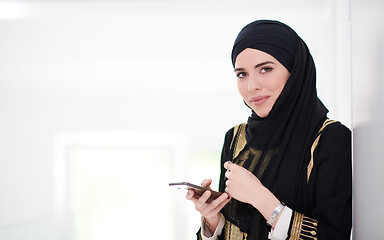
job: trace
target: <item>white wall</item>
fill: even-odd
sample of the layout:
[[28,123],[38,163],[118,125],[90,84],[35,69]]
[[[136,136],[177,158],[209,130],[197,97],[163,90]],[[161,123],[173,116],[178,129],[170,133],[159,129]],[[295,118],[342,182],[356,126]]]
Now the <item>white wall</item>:
[[383,14],[384,6],[384,2],[379,0],[351,0],[352,40],[352,60],[353,102],[353,126],[354,182],[354,239],[382,239],[384,235],[382,231],[383,224],[384,208],[381,206],[384,201],[384,194],[383,190],[384,176],[382,170],[384,169],[383,146],[384,126],[384,99],[383,95],[384,87],[384,20]]
[[237,92],[230,59],[230,53],[234,39],[242,27],[252,20],[266,18],[280,20],[292,26],[309,45],[317,66],[319,95],[330,110],[331,117],[351,126],[349,64],[345,59],[349,52],[349,41],[348,1],[319,1],[297,0],[272,2],[265,5],[256,1],[138,1],[54,2],[46,1],[18,2],[0,1],[0,199],[0,231],[50,218],[55,215],[54,206],[54,140],[59,134],[131,131],[169,131],[184,136],[188,144],[186,155],[201,151],[215,152],[219,155],[224,133],[235,124],[246,121],[249,111],[243,104]]

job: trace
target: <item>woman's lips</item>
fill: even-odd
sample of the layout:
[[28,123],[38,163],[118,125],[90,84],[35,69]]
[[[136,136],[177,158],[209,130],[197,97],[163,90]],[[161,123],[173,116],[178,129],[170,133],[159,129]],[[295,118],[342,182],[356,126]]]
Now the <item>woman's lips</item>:
[[264,95],[263,96],[259,96],[251,98],[250,101],[253,104],[257,106],[261,105],[262,104],[268,100],[270,96]]

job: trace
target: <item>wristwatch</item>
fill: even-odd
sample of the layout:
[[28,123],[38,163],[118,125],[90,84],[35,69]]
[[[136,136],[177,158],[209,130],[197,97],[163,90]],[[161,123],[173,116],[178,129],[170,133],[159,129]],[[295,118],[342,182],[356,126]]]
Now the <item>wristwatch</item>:
[[272,226],[273,223],[276,218],[284,207],[286,205],[282,202],[280,202],[276,208],[274,210],[272,214],[268,220],[267,219],[267,224],[270,226]]

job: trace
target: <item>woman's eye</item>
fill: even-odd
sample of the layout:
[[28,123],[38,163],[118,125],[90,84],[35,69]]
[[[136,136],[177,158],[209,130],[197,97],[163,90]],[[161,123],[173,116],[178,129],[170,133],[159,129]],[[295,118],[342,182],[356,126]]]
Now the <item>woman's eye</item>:
[[269,67],[264,67],[259,71],[262,73],[266,73],[272,71],[273,68]]
[[242,78],[246,76],[246,73],[242,72],[241,72],[237,74],[236,73],[237,78]]

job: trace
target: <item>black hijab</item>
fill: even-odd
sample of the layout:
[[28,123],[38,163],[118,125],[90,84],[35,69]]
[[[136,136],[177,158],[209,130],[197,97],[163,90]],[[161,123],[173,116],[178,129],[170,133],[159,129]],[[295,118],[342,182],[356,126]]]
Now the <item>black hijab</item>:
[[[234,66],[238,54],[247,48],[258,49],[271,55],[276,59],[290,72],[290,76],[286,83],[284,88],[267,117],[261,119],[252,110],[252,115],[248,120],[246,135],[247,143],[246,149],[252,148],[262,152],[259,162],[263,162],[268,152],[275,151],[260,179],[263,185],[272,191],[274,195],[292,209],[298,209],[302,203],[297,201],[300,189],[305,184],[306,164],[309,160],[309,149],[319,128],[326,117],[328,110],[317,97],[316,86],[316,72],[314,62],[306,44],[290,27],[278,21],[260,20],[251,23],[244,27],[236,38],[232,53],[232,62]],[[269,230],[266,221],[258,211],[246,204],[239,202],[235,204],[228,204],[222,211],[228,220],[239,227],[241,231],[248,233],[248,239],[265,239]],[[256,175],[260,168],[256,167],[252,172]],[[223,189],[223,180],[219,187]]]

